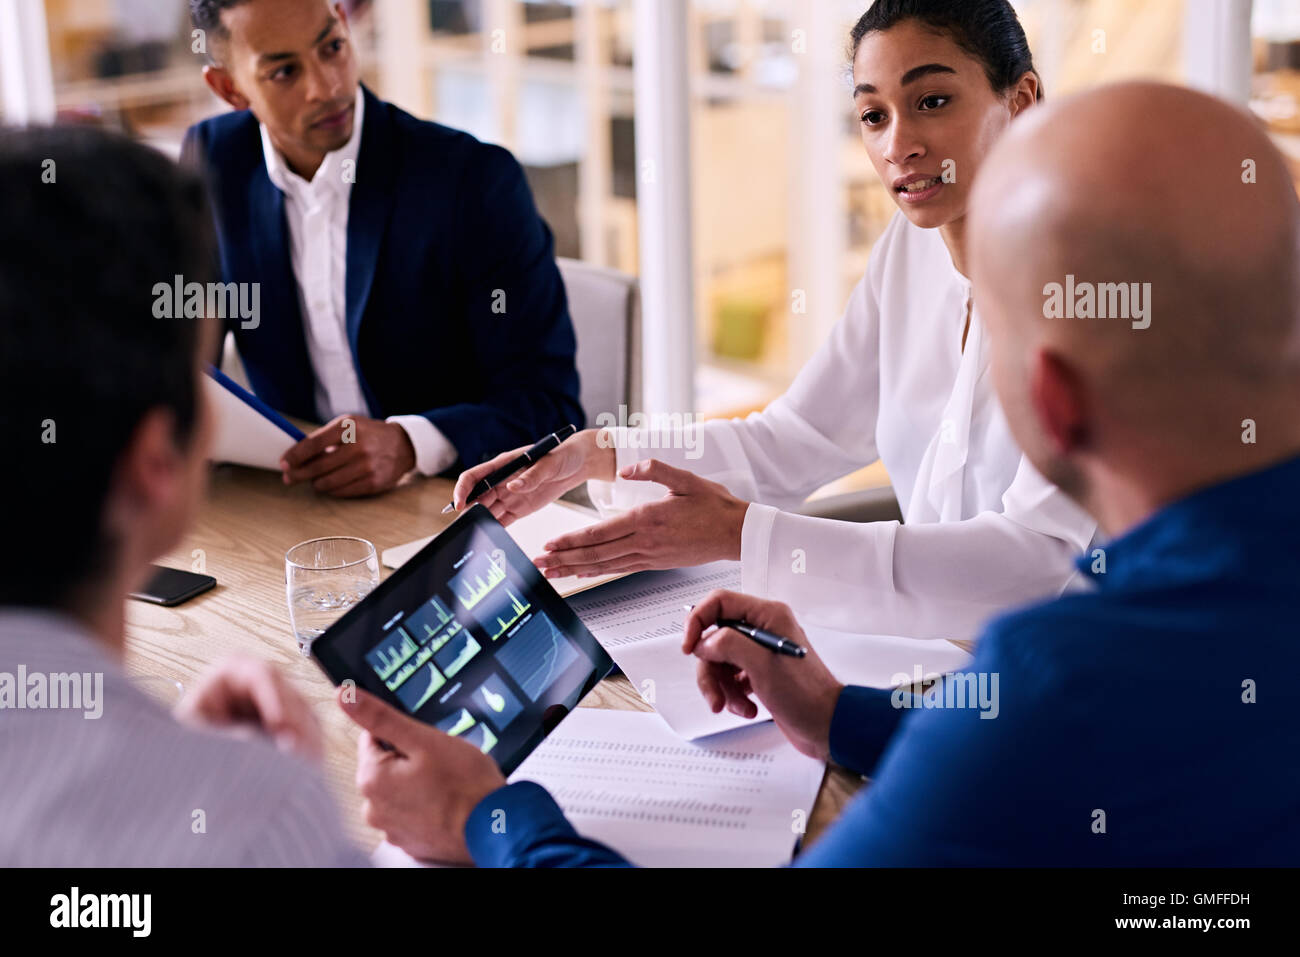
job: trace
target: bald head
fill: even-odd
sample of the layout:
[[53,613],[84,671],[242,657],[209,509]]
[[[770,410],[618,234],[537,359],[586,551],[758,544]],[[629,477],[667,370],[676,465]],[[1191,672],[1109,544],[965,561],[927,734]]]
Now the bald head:
[[1286,163],[1251,117],[1205,94],[1161,84],[1133,83],[1107,87],[1026,113],[997,144],[980,173],[972,198],[967,248],[977,304],[993,338],[995,378],[1012,427],[1034,464],[1091,508],[1100,484],[1136,484],[1148,490],[1152,504],[1300,448],[1300,209]]

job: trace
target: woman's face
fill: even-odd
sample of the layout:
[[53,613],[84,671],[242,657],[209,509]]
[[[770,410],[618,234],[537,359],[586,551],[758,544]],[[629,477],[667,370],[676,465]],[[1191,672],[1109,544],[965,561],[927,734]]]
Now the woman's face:
[[874,168],[906,216],[918,227],[935,228],[953,223],[965,215],[970,186],[984,157],[1015,114],[1035,101],[1038,79],[1030,72],[1006,95],[994,93],[981,62],[967,53],[945,34],[937,33],[915,20],[904,21],[885,31],[868,34],[860,44],[853,63],[855,109],[859,117],[862,138]]

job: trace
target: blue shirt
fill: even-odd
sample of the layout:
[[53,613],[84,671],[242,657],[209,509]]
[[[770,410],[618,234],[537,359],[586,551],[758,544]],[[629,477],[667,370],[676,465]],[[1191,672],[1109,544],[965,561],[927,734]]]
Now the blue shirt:
[[[1300,458],[1189,495],[1165,508],[1121,537],[1078,561],[1096,588],[1011,612],[988,625],[968,673],[946,678],[935,694],[951,701],[948,687],[998,675],[996,707],[897,707],[892,692],[849,686],[838,701],[829,738],[833,760],[874,780],[797,862],[801,866],[950,865],[1298,865],[1300,859],[1300,700],[1294,691],[1300,656]],[[541,866],[614,866],[627,863],[610,849],[578,837],[548,793],[534,784],[515,784],[486,797],[467,821],[468,846],[480,865]],[[490,814],[495,807],[507,809],[508,832],[493,835]]]

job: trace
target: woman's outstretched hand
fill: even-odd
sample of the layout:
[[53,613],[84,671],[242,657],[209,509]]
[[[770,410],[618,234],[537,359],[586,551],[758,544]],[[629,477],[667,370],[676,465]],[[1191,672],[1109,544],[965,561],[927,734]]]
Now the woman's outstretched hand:
[[627,480],[653,482],[667,487],[665,497],[636,507],[623,514],[548,542],[544,553],[533,560],[548,578],[585,577],[696,565],[723,559],[739,560],[741,553],[741,532],[749,503],[734,497],[724,486],[653,459],[630,465],[618,476]]

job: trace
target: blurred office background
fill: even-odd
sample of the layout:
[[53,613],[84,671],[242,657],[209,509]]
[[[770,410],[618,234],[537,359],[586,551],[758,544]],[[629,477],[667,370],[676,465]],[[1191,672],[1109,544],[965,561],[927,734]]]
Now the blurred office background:
[[[870,0],[349,0],[366,81],[377,94],[416,114],[510,147],[526,168],[541,210],[555,232],[558,254],[642,276],[645,287],[645,407],[728,416],[760,408],[783,390],[832,326],[896,205],[875,175],[860,142],[849,90],[848,33]],[[1300,0],[1019,0],[1020,13],[1050,97],[1123,78],[1148,77],[1195,85],[1250,105],[1290,157],[1300,159]],[[225,107],[205,89],[183,0],[0,0],[0,120],[86,122],[121,129],[175,154],[186,126]],[[868,470],[826,492],[886,481],[878,470]]]

